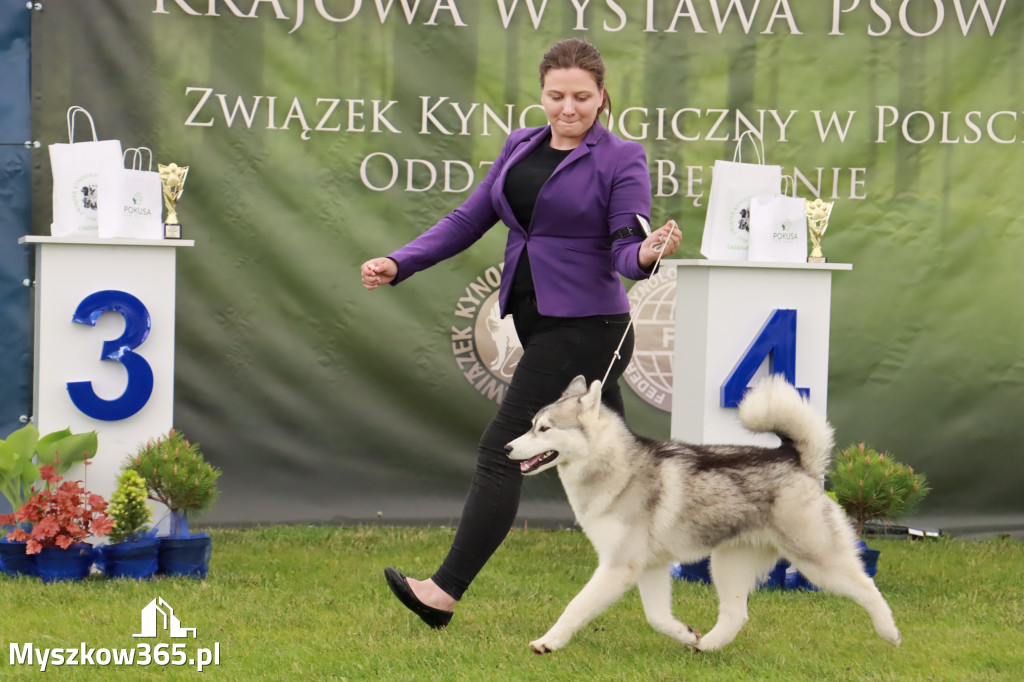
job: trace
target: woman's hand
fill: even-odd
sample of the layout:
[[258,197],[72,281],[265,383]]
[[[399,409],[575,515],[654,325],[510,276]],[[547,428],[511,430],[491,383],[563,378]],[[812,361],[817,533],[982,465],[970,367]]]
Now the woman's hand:
[[393,281],[396,277],[398,273],[398,268],[396,262],[390,258],[386,257],[381,257],[372,259],[363,263],[360,269],[362,285],[368,290],[372,290],[381,285],[387,284]]
[[638,253],[638,261],[640,266],[646,270],[650,269],[658,259],[659,255],[663,257],[672,254],[679,248],[681,241],[681,231],[674,220],[669,220],[666,224],[654,231],[643,242]]

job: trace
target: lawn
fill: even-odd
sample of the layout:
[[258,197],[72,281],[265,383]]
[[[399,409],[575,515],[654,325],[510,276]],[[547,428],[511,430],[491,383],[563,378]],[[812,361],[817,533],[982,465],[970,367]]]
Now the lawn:
[[[60,680],[578,680],[826,680],[947,681],[1024,680],[1024,543],[1015,539],[902,541],[877,539],[869,543],[882,551],[876,583],[890,603],[903,634],[903,646],[894,649],[876,636],[864,611],[846,599],[804,591],[759,591],[750,598],[750,621],[732,644],[720,652],[695,653],[654,632],[647,625],[635,590],[581,631],[565,649],[543,657],[532,654],[527,643],[545,632],[589,577],[597,560],[582,532],[515,529],[466,595],[451,625],[443,633],[426,628],[391,596],[382,577],[383,566],[394,565],[413,577],[428,575],[451,543],[451,528],[277,526],[247,529],[213,529],[214,557],[207,580],[159,578],[151,581],[112,581],[95,575],[81,583],[43,584],[32,578],[0,578],[0,680],[30,680],[47,675]],[[717,601],[711,586],[677,582],[673,591],[676,615],[705,633],[714,623]],[[185,628],[196,628],[196,638],[139,638],[142,608],[160,596]],[[98,665],[120,648],[149,654],[149,665]],[[97,665],[53,665],[54,650],[83,649]],[[47,671],[17,661],[31,642],[34,655],[50,650]],[[217,652],[218,660],[199,672],[188,662]]]

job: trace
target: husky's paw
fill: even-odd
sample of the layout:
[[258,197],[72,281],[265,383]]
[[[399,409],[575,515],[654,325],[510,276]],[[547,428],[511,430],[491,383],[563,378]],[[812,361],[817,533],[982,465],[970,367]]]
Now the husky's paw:
[[686,624],[676,620],[671,620],[666,623],[656,625],[655,629],[687,647],[696,648],[702,634]]
[[700,643],[702,636],[700,632],[688,626],[685,625],[687,632],[679,641],[689,648],[695,650],[699,650]]
[[536,640],[530,643],[530,647],[534,653],[540,655],[553,652],[555,649],[550,647],[541,640]]
[[531,649],[537,654],[551,653],[565,646],[569,638],[564,638],[552,636],[550,632],[540,638],[530,643]]
[[717,636],[713,631],[704,636],[698,635],[698,640],[693,648],[697,651],[710,651],[722,648],[731,642],[731,638],[727,639]]
[[887,642],[896,647],[900,647],[902,639],[900,632],[894,628],[892,632],[882,636]]

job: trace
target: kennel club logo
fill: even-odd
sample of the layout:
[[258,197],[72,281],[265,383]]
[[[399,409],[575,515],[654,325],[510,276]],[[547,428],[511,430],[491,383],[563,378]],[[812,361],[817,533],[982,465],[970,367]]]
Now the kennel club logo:
[[73,204],[76,208],[79,214],[85,216],[95,216],[97,211],[98,203],[98,191],[97,187],[98,173],[86,173],[75,180],[73,184]]
[[633,316],[635,347],[633,356],[623,375],[630,388],[647,403],[666,412],[671,410],[675,320],[676,282],[677,268],[663,268],[651,278],[634,283],[628,295]]
[[746,250],[748,247],[750,231],[750,198],[748,197],[741,200],[733,206],[729,214],[729,230],[732,241],[728,245],[728,250]]
[[467,285],[463,293],[455,303],[451,333],[452,351],[460,372],[469,383],[482,395],[500,404],[509,385],[515,368],[522,354],[521,347],[511,317],[500,318],[499,289],[503,264],[489,268]]
[[[511,317],[499,318],[498,296],[503,264],[489,268],[469,283],[455,303],[450,335],[452,352],[460,373],[480,394],[500,405],[522,352]],[[669,411],[671,407],[672,379],[672,362],[674,343],[675,268],[667,268],[650,279],[636,283],[628,295],[634,312],[636,343],[632,360],[624,374],[627,384],[644,400],[658,409]]]

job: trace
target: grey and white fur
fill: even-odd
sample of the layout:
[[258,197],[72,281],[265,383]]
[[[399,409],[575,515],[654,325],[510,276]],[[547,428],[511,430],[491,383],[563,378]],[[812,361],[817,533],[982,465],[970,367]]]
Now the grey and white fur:
[[[556,466],[575,516],[599,555],[596,572],[547,633],[529,644],[537,654],[564,648],[574,633],[620,598],[634,584],[638,586],[647,620],[654,629],[696,650],[714,650],[731,643],[747,619],[747,597],[782,555],[819,588],[851,598],[869,612],[876,631],[885,641],[898,646],[901,638],[887,603],[863,569],[855,548],[856,536],[839,506],[824,493],[822,483],[833,445],[833,428],[779,375],[760,381],[741,402],[739,420],[752,432],[775,432],[783,441],[778,448],[730,445],[694,445],[676,441],[658,441],[634,434],[616,413],[600,403],[601,385],[578,376],[559,399],[536,414],[530,431],[508,444],[505,450],[527,476]],[[713,628],[703,636],[672,616],[670,563],[692,563],[710,555],[711,575],[719,597],[719,617]]]

